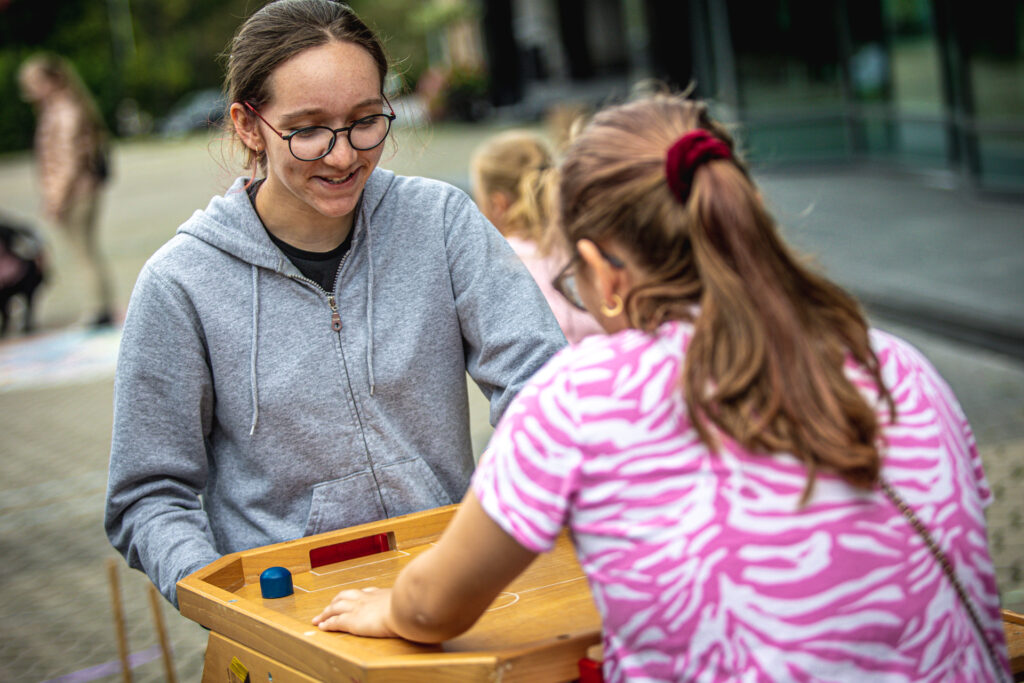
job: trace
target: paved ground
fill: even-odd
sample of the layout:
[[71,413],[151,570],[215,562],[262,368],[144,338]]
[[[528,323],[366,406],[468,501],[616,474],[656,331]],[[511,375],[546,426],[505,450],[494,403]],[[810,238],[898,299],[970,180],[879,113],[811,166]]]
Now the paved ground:
[[[842,283],[871,303],[875,322],[916,343],[950,381],[972,422],[997,499],[989,513],[991,543],[1005,604],[1024,610],[1024,540],[1019,533],[1024,506],[1024,370],[1019,335],[1024,303],[1019,295],[1024,274],[1024,204],[991,200],[906,177],[860,169],[818,169],[808,172],[774,173],[761,177],[767,193],[788,227],[787,234]],[[39,335],[0,343],[0,606],[0,681],[117,681],[117,653],[105,560],[116,556],[104,537],[101,522],[111,422],[112,362],[118,332],[90,333],[74,325],[82,305],[74,266],[60,241],[52,240],[56,275],[41,303]],[[220,142],[201,138],[182,142],[129,144],[117,149],[114,184],[104,214],[102,245],[112,262],[122,307],[142,261],[172,234],[176,226],[234,175],[218,165]],[[440,177],[465,186],[468,152],[489,129],[442,129],[401,135],[399,151],[386,165],[398,170]],[[136,653],[135,681],[163,681],[144,577],[119,560],[131,652]],[[165,605],[162,616],[170,633],[179,681],[198,681],[207,633]],[[35,222],[36,192],[26,157],[0,158],[0,210]],[[474,397],[474,441],[479,449],[490,432]]]

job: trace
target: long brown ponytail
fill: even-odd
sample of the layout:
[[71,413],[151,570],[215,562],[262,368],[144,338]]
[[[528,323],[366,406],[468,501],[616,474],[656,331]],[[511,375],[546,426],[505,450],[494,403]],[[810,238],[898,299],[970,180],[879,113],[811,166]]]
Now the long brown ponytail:
[[804,498],[810,495],[818,470],[833,471],[855,487],[868,488],[877,481],[880,468],[880,431],[875,409],[846,376],[843,366],[848,354],[870,374],[891,414],[893,402],[881,379],[878,361],[869,343],[867,324],[856,302],[837,286],[800,264],[782,241],[745,167],[735,158],[711,160],[695,169],[684,204],[670,189],[665,174],[666,151],[684,134],[703,128],[732,150],[729,133],[711,120],[703,104],[676,96],[657,95],[600,112],[569,149],[563,166],[559,209],[568,244],[584,239],[610,241],[627,250],[649,278],[628,295],[625,308],[634,327],[651,330],[667,319],[694,320],[694,332],[683,369],[683,389],[690,417],[702,440],[714,449],[718,444],[712,425],[751,452],[790,452],[808,467]]

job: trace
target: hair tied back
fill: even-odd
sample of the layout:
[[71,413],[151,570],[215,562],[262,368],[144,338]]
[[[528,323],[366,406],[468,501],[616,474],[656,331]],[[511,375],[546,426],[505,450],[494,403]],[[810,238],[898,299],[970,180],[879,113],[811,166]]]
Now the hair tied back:
[[697,129],[682,135],[669,149],[666,157],[665,172],[669,187],[680,203],[685,204],[688,198],[695,172],[703,164],[716,159],[732,159],[732,154],[728,145],[704,129]]

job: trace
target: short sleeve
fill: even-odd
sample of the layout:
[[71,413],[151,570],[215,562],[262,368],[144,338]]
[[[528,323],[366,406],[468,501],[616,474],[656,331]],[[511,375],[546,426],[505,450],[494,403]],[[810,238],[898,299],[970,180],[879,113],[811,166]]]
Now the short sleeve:
[[[993,501],[994,497],[984,471],[983,462],[978,450],[973,431],[964,411],[952,389],[934,366],[921,351],[908,342],[891,334],[873,330],[872,338],[883,369],[883,379],[891,389],[901,387],[906,376],[913,375],[915,381],[928,395],[952,439],[953,452],[965,460],[965,464],[982,508],[987,508]],[[896,357],[894,362],[885,362],[891,355]]]
[[567,523],[570,507],[577,490],[582,459],[578,422],[573,411],[574,402],[570,372],[565,363],[568,354],[564,351],[554,357],[519,393],[498,425],[474,475],[472,489],[489,516],[522,546],[534,552],[545,552],[552,548],[563,526]]

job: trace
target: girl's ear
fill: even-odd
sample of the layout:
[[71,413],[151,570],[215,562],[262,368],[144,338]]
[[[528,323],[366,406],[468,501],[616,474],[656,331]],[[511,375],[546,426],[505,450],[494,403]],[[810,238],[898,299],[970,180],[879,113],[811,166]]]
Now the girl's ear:
[[511,198],[505,192],[497,191],[493,191],[487,195],[487,201],[491,212],[497,221],[500,221],[508,210],[511,204]]
[[624,299],[632,286],[632,277],[627,268],[614,267],[602,254],[595,243],[587,239],[581,239],[576,244],[577,250],[589,270],[593,275],[593,283],[602,302],[612,302],[616,295]]
[[247,110],[243,104],[236,102],[230,106],[229,113],[236,132],[243,143],[250,149],[257,153],[262,152],[265,146],[259,126],[257,117]]

